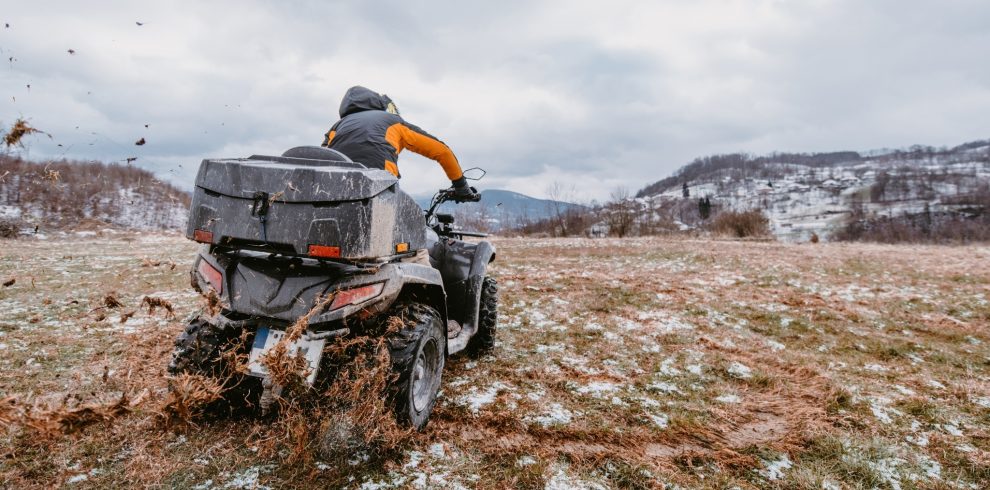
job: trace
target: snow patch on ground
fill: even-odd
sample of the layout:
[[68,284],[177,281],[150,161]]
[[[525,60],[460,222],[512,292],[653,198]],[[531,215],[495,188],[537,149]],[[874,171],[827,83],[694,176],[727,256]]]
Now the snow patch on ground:
[[669,426],[669,417],[664,414],[647,414],[647,416],[658,428],[664,429]]
[[666,382],[655,382],[648,385],[647,388],[659,391],[668,394],[684,394],[675,384]]
[[562,467],[551,468],[552,474],[546,483],[544,489],[547,490],[607,490],[607,487],[598,483],[580,479],[571,475]]
[[271,466],[252,466],[236,474],[220,488],[229,489],[260,490],[269,490],[271,487],[259,484],[259,479],[262,472],[268,473],[271,469]]
[[602,398],[607,393],[611,393],[618,390],[619,386],[613,383],[600,381],[596,381],[588,384],[580,386],[575,389],[576,392],[581,394],[590,395],[596,398]]
[[727,372],[731,375],[737,378],[743,379],[747,379],[752,377],[752,370],[747,366],[738,362],[734,362],[727,368]]
[[457,400],[461,404],[467,406],[472,413],[477,414],[481,408],[493,402],[500,391],[510,389],[510,386],[500,382],[497,382],[486,389],[481,391],[474,389],[469,393]]
[[990,397],[978,397],[980,398],[974,398],[972,402],[979,406],[985,408],[990,408]]
[[737,404],[741,402],[741,398],[737,395],[733,394],[725,394],[715,398],[715,400],[721,403],[728,404]]
[[556,425],[565,425],[570,423],[576,414],[573,412],[565,408],[559,403],[552,403],[544,414],[531,418],[531,421],[544,427],[548,427]]
[[763,461],[765,468],[760,473],[769,480],[779,480],[783,478],[785,470],[789,469],[794,465],[785,453],[777,459],[772,461]]

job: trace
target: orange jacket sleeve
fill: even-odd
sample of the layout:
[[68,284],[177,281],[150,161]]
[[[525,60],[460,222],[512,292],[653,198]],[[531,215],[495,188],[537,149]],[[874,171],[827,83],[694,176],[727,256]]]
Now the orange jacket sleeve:
[[463,172],[456,157],[448,146],[438,139],[414,125],[404,122],[400,122],[389,127],[386,133],[386,140],[396,148],[397,152],[401,152],[406,147],[416,153],[436,161],[440,164],[449,179],[453,181],[462,178]]

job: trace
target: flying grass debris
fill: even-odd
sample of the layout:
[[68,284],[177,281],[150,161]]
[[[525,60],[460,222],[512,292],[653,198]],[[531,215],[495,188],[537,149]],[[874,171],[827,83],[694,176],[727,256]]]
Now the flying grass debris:
[[16,145],[23,146],[22,139],[26,136],[33,134],[44,134],[52,137],[47,133],[31,126],[23,119],[17,119],[7,134],[3,138],[4,145],[9,148]]
[[105,295],[103,300],[103,304],[105,308],[112,309],[119,308],[125,305],[120,301],[118,299],[115,295],[115,293],[109,293]]
[[146,141],[144,137],[141,138],[135,142],[135,145],[140,146],[142,146],[146,144]]
[[60,174],[57,170],[46,168],[44,170],[43,176],[46,181],[48,181],[53,185],[57,184],[60,179]]
[[17,425],[32,429],[41,435],[68,434],[76,433],[88,426],[100,422],[107,422],[127,414],[142,403],[149,392],[145,390],[132,400],[125,393],[115,400],[108,402],[93,402],[77,406],[68,406],[69,399],[65,400],[57,407],[41,409],[25,406],[14,397],[9,397],[0,402],[0,424],[8,427]]
[[167,300],[157,297],[145,296],[142,301],[141,305],[147,307],[149,315],[153,314],[157,308],[163,308],[166,312],[166,319],[175,319],[175,314],[173,305]]
[[160,415],[168,425],[176,423],[189,423],[198,416],[211,404],[221,399],[224,386],[224,382],[215,378],[185,373],[170,379],[168,383],[169,387],[168,394],[164,403],[159,411]]

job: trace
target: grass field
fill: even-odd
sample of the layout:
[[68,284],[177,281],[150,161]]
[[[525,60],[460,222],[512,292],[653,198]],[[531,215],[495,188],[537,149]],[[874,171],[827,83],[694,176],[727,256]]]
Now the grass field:
[[[291,487],[452,488],[986,488],[990,468],[990,248],[824,244],[791,244],[661,239],[499,239],[493,271],[502,292],[496,352],[478,360],[454,358],[447,363],[440,401],[426,430],[403,441],[400,450],[378,455],[373,448],[355,448],[345,462],[324,460],[318,444],[305,448],[306,458],[293,457],[289,448],[265,450],[268,420],[250,417],[168,425],[160,415],[167,392],[165,371],[174,338],[203,302],[189,287],[188,268],[196,246],[176,236],[111,235],[0,242],[0,280],[14,283],[0,288],[0,417],[5,429],[0,443],[0,485],[10,488],[71,487],[287,488]],[[146,295],[173,304],[176,317],[139,306]],[[123,305],[107,309],[109,295]]]

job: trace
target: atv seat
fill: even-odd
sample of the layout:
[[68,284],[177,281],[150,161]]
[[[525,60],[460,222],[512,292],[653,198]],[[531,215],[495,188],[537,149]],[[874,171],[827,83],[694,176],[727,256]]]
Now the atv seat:
[[364,165],[357,162],[353,162],[348,156],[339,151],[324,147],[310,146],[300,146],[289,149],[281,155],[282,157],[306,159],[311,160],[319,160],[331,162],[340,162],[353,163],[358,165],[362,168],[366,168]]

